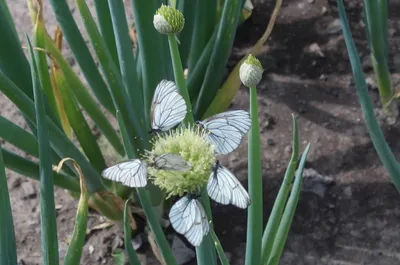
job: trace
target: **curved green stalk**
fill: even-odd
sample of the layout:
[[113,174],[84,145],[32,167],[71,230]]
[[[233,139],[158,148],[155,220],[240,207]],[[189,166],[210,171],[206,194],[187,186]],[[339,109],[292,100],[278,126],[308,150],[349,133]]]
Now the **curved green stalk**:
[[202,117],[212,102],[221,84],[223,73],[225,69],[227,61],[230,55],[238,21],[240,15],[242,0],[228,0],[230,1],[225,1],[221,19],[217,30],[217,34],[214,47],[210,59],[200,91],[197,101],[194,107],[195,117]]
[[15,238],[13,221],[12,212],[8,190],[4,164],[1,148],[1,143],[0,145],[0,210],[2,214],[2,218],[0,218],[0,264],[11,265],[17,265],[16,243]]
[[261,168],[260,145],[260,137],[258,117],[258,112],[257,91],[255,87],[250,87],[250,105],[251,127],[248,139],[248,182],[249,194],[252,201],[248,209],[247,230],[246,255],[245,264],[247,265],[260,264],[261,256],[261,243],[263,219],[263,194]]
[[[110,6],[110,2],[103,0],[95,0],[94,2],[99,25],[101,33],[104,39],[106,44],[114,63],[117,67],[120,65],[119,60],[117,53],[116,40],[115,33],[115,29],[113,26],[112,20],[110,12],[111,7]],[[123,18],[126,17],[124,13]],[[124,33],[128,35],[127,31]]]
[[[6,149],[2,149],[5,166],[9,169],[25,176],[36,180],[40,180],[40,173],[39,164],[18,155]],[[57,173],[53,171],[53,177],[54,184],[61,188],[66,189],[70,191],[79,193],[80,191],[79,183],[76,178],[66,175],[62,173]]]
[[300,195],[302,184],[302,178],[303,171],[308,153],[310,148],[310,144],[308,144],[301,158],[294,182],[293,187],[280,223],[274,242],[267,265],[278,265],[281,255],[283,251],[284,247],[293,219]]
[[262,257],[261,264],[265,264],[269,259],[276,235],[285,207],[291,188],[292,183],[294,176],[297,164],[299,148],[298,141],[298,134],[296,118],[292,114],[293,124],[293,149],[290,161],[285,173],[283,181],[277,196],[265,229],[264,234],[262,240]]
[[219,256],[220,260],[222,265],[229,265],[229,262],[227,258],[220,242],[218,238],[213,229],[210,229],[211,238],[213,239],[215,247]]
[[31,60],[31,64],[32,82],[34,91],[35,107],[37,133],[39,146],[40,176],[40,190],[41,240],[43,264],[50,265],[56,265],[59,263],[58,250],[57,229],[55,207],[54,196],[53,175],[51,160],[50,146],[46,118],[47,118],[44,106],[43,92],[40,84],[35,57],[31,44],[28,38],[27,39],[29,52]]
[[133,265],[140,265],[140,261],[135,251],[132,246],[131,229],[129,215],[130,215],[129,206],[130,199],[129,199],[125,201],[124,212],[124,218],[123,222],[124,226],[124,240],[125,248],[127,252],[130,264]]
[[351,34],[347,20],[342,0],[338,0],[338,9],[348,53],[356,83],[359,100],[364,118],[372,141],[377,152],[392,181],[395,185],[398,191],[400,191],[400,166],[385,139],[382,131],[376,119],[372,104],[368,94],[367,86],[358,54],[354,43]]
[[111,99],[110,94],[94,60],[76,24],[66,0],[49,0],[50,4],[55,14],[57,21],[62,29],[62,31],[85,77],[97,98],[106,109],[115,116],[115,108]]
[[185,100],[187,106],[188,112],[184,120],[186,124],[190,124],[194,122],[192,107],[190,100],[188,91],[186,87],[186,82],[184,76],[182,64],[177,43],[175,34],[169,34],[168,37],[172,62],[174,71],[174,75],[176,84],[180,93]]
[[[153,208],[148,194],[146,188],[137,188],[136,191],[145,214],[147,219],[147,221],[151,231],[154,233],[156,243],[160,249],[161,254],[164,260],[166,265],[178,265],[167,240],[163,232],[156,214]],[[129,143],[129,137],[126,131],[126,127],[124,123],[120,121],[119,125],[124,144],[125,143]],[[136,158],[136,154],[129,148],[126,148],[127,154],[129,159],[133,159]]]
[[[88,204],[89,196],[85,186],[83,176],[80,176],[80,184],[81,190],[80,197],[77,209],[77,215],[76,213],[75,223],[72,236],[64,261],[64,265],[75,265],[80,263],[83,247],[85,242],[85,238],[87,229],[88,215]],[[76,165],[77,171],[80,168]]]

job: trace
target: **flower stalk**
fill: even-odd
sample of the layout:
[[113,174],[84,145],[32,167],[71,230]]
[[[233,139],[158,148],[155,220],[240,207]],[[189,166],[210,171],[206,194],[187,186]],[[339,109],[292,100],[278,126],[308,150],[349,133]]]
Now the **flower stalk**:
[[251,55],[249,55],[240,68],[240,79],[245,86],[249,87],[250,93],[250,107],[251,127],[248,140],[248,184],[249,194],[252,200],[252,202],[248,209],[247,232],[245,265],[260,264],[261,256],[261,244],[263,219],[262,221],[263,196],[260,148],[260,137],[258,115],[258,107],[256,86],[260,81],[262,77],[263,69],[261,64],[258,59]]

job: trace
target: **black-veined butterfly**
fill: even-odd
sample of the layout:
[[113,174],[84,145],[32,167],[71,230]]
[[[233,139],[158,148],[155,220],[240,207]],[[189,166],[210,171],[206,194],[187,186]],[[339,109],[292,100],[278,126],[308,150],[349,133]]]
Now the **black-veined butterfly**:
[[237,148],[240,144],[244,136],[249,130],[251,125],[251,121],[250,116],[248,112],[243,110],[235,110],[222,113],[212,116],[202,121],[195,122],[199,125],[208,133],[207,136],[210,142],[214,144],[216,148],[215,151],[218,154],[227,154],[231,152]]
[[190,243],[194,246],[199,246],[201,243],[204,236],[208,234],[209,230],[209,225],[205,211],[201,203],[195,196],[191,195],[186,196],[181,198],[172,206],[169,214],[169,218],[172,226],[177,232],[184,235]]
[[218,159],[217,162],[214,166],[209,179],[207,186],[207,190],[208,194],[211,198],[217,202],[225,205],[230,204],[234,205],[240,208],[247,208],[250,203],[250,199],[248,193],[234,175],[226,168],[219,164]]
[[162,80],[157,86],[153,97],[150,114],[152,131],[167,131],[175,126],[181,122],[185,118],[187,111],[186,103],[182,96],[180,95],[174,82]]
[[[126,186],[133,187],[142,187],[146,186],[147,182],[147,167],[146,163],[138,159],[133,159],[135,160],[130,160],[119,163],[106,169],[102,172],[102,176],[113,181],[117,181],[121,183]],[[162,170],[181,171],[185,172],[191,169],[191,164],[182,157],[180,155],[167,153],[159,156],[155,158],[151,166],[153,166],[158,169]]]

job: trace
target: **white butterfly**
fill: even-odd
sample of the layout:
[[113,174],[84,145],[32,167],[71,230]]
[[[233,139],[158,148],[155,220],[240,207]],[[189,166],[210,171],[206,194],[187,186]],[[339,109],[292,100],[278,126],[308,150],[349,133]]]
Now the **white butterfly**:
[[[106,169],[102,172],[102,176],[107,179],[120,182],[125,186],[134,187],[145,187],[147,183],[147,167],[146,163],[138,159],[133,159],[135,160],[130,160],[119,163]],[[191,164],[185,160],[180,155],[167,153],[160,156],[156,157],[152,166],[158,169],[176,171],[180,171],[185,172],[191,169]]]
[[169,215],[170,222],[174,229],[179,233],[184,235],[190,243],[194,246],[199,246],[201,243],[204,236],[208,234],[209,230],[209,225],[205,211],[201,203],[196,198],[190,197],[190,195],[182,198],[175,203],[171,208]]
[[154,166],[159,169],[166,170],[180,171],[184,172],[189,171],[192,167],[192,165],[188,162],[181,156],[177,154],[175,154],[167,153],[160,156],[156,157],[154,162]]
[[146,186],[147,182],[147,168],[146,163],[138,159],[133,159],[135,160],[130,160],[119,163],[104,170],[101,175],[105,178],[113,181],[117,181],[122,183],[123,185],[131,187],[142,187]]
[[162,80],[157,86],[153,97],[150,114],[151,118],[151,126],[153,131],[167,131],[175,126],[179,123],[185,118],[187,111],[186,103],[182,96],[179,94],[175,83],[167,80]]
[[244,136],[249,130],[251,125],[251,121],[250,116],[248,112],[243,110],[236,110],[222,113],[212,116],[202,121],[195,122],[200,125],[208,134],[209,141],[215,145],[217,154],[227,154],[231,152],[237,148],[241,142]]
[[232,204],[240,208],[247,208],[250,203],[250,198],[247,192],[233,174],[226,168],[220,165],[218,160],[215,166],[214,166],[208,182],[207,187],[208,194],[211,198],[217,202],[225,205]]

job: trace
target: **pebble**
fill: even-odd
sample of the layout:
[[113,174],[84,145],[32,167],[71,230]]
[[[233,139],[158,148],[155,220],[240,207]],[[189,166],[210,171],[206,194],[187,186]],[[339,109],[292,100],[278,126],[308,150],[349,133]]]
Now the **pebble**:
[[274,146],[275,144],[274,140],[271,138],[270,137],[267,141],[268,145],[270,146]]
[[88,251],[89,249],[89,253],[91,256],[94,252],[94,248],[93,245],[90,245]]

